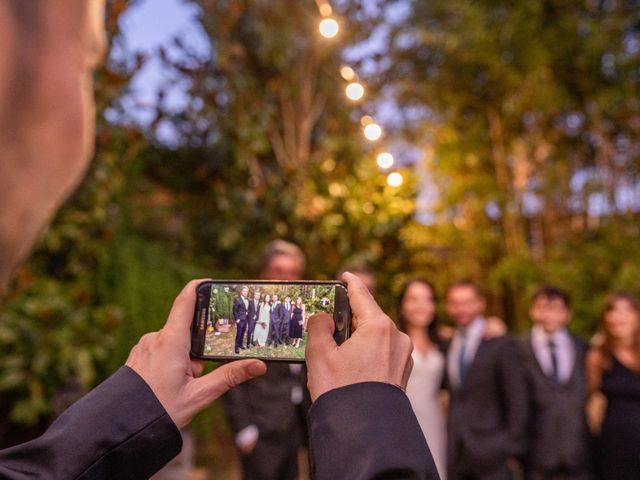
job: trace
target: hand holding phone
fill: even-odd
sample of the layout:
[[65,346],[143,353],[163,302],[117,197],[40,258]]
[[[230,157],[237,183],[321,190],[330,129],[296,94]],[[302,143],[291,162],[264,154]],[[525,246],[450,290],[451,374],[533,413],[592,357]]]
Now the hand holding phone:
[[362,281],[353,274],[345,273],[342,278],[347,284],[349,301],[352,309],[352,332],[350,338],[341,345],[337,345],[334,339],[334,323],[330,316],[323,314],[314,316],[309,319],[309,341],[307,347],[308,386],[313,402],[322,394],[331,390],[352,384],[370,381],[388,383],[405,389],[413,364],[411,357],[413,346],[408,336],[397,329],[394,323],[380,308]]
[[223,365],[202,377],[203,362],[189,357],[190,329],[196,297],[196,286],[203,280],[195,280],[188,283],[175,300],[165,326],[159,331],[144,335],[131,351],[125,364],[144,379],[179,429],[188,424],[195,415],[231,388],[242,382],[266,373],[266,366],[263,362],[248,359]]

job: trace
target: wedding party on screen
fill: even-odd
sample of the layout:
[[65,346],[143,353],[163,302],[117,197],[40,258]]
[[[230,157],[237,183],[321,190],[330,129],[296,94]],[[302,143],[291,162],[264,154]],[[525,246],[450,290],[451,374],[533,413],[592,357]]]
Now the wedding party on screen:
[[251,356],[304,358],[304,351],[308,317],[318,313],[326,313],[333,314],[335,302],[335,287],[331,285],[269,284],[212,284],[209,304],[210,320],[207,326],[205,339],[204,354],[208,356]]

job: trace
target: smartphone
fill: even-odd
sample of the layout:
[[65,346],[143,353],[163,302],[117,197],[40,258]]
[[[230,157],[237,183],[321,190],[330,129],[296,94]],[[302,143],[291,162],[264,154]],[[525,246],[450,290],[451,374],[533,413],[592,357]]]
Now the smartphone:
[[256,358],[268,361],[304,362],[307,337],[307,321],[310,316],[319,313],[326,313],[332,316],[335,324],[334,338],[337,344],[343,343],[350,336],[351,322],[351,311],[348,300],[346,285],[338,281],[271,281],[249,280],[210,280],[197,285],[197,298],[191,332],[191,355],[197,358],[216,360],[232,360],[242,358]]

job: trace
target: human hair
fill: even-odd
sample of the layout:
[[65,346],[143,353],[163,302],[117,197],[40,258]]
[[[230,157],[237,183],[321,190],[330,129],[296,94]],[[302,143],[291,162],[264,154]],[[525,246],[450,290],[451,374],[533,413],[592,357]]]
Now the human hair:
[[[620,301],[625,301],[629,303],[640,321],[640,304],[635,296],[628,292],[618,291],[607,296],[602,314],[599,321],[598,336],[602,339],[597,348],[602,355],[605,362],[605,368],[608,368],[612,359],[615,345],[614,340],[610,334],[606,326],[606,315],[614,309],[616,304]],[[633,342],[633,349],[637,358],[640,359],[640,324],[636,330]]]
[[570,295],[567,291],[557,287],[549,285],[545,285],[537,289],[531,299],[531,304],[542,298],[549,300],[560,300],[564,305],[567,309],[571,309],[572,300]]
[[[427,287],[431,291],[434,304],[437,305],[438,300],[436,292],[434,287],[428,280],[420,278],[416,278],[408,281],[404,284],[400,292],[397,303],[397,320],[399,329],[403,332],[407,334],[407,321],[402,311],[402,305],[410,286],[414,284],[421,284]],[[436,310],[430,323],[426,328],[427,334],[430,340],[437,345],[441,345],[443,341],[439,333],[439,319]]]
[[476,295],[481,298],[486,300],[486,295],[483,289],[480,285],[473,281],[469,279],[461,279],[454,282],[449,285],[446,291],[446,296],[448,296],[451,291],[456,288],[469,288],[473,289]]
[[302,266],[302,271],[304,271],[306,267],[306,257],[300,247],[294,243],[281,239],[276,239],[268,244],[265,248],[262,255],[260,266],[262,272],[266,271],[269,267],[273,258],[280,255],[286,255],[291,256],[299,260]]

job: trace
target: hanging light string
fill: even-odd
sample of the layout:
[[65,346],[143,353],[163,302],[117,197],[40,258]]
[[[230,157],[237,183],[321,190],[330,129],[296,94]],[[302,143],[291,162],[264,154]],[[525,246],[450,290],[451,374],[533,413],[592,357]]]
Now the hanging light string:
[[[327,0],[315,0],[322,18],[319,23],[318,28],[321,35],[327,39],[333,39],[338,35],[340,28],[338,21],[333,16],[333,9]],[[345,94],[348,99],[355,103],[362,101],[365,95],[365,87],[359,79],[354,69],[347,65],[343,65],[340,69],[340,75],[347,83],[345,90]],[[375,120],[371,115],[364,115],[360,120],[364,137],[368,142],[375,143],[381,141],[384,135],[383,129]],[[391,169],[394,165],[394,158],[392,154],[386,151],[381,151],[376,158],[376,162],[380,169],[385,170]],[[393,171],[387,175],[387,184],[392,187],[400,187],[404,181],[401,172]]]

